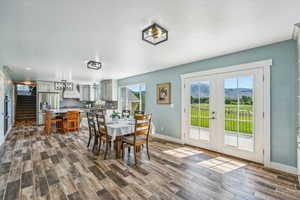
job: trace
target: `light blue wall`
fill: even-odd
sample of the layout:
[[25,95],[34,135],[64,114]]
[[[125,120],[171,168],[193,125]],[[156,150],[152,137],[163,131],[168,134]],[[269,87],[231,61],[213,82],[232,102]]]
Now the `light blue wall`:
[[[296,41],[290,40],[278,43],[231,54],[177,66],[175,67],[123,79],[118,81],[119,86],[142,82],[146,83],[146,112],[152,113],[154,122],[156,126],[156,132],[171,137],[179,138],[181,130],[181,84],[180,75],[187,73],[229,66],[270,59],[274,60],[271,69],[271,161],[277,162],[296,167],[296,128],[297,104],[296,100],[297,88],[297,46]],[[165,82],[171,82],[172,88],[172,102],[175,108],[172,108],[168,105],[160,105],[156,104],[156,84]]]

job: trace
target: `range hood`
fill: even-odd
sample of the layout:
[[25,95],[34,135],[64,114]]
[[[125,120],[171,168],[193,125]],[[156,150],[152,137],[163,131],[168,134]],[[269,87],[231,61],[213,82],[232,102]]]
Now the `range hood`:
[[79,85],[75,85],[77,86],[73,87],[73,90],[64,90],[63,93],[63,98],[68,99],[80,99]]

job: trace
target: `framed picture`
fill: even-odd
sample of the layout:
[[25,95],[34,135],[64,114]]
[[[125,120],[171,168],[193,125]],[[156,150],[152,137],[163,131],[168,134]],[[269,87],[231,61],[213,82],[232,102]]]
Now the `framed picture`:
[[161,84],[157,84],[157,104],[171,104],[171,83],[163,83]]

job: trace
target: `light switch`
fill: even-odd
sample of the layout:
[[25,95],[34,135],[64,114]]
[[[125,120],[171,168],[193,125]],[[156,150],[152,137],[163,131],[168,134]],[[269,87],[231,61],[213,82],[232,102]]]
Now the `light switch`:
[[170,104],[170,107],[173,108],[174,108],[174,104]]

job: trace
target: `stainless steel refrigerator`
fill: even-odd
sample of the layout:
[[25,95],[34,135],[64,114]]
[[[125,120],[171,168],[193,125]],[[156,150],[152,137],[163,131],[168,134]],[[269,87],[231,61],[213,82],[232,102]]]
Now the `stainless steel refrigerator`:
[[38,124],[40,125],[44,124],[44,115],[43,111],[45,110],[54,109],[59,109],[60,105],[60,95],[59,93],[49,92],[39,92],[38,95],[38,105],[37,103],[38,109],[38,114],[37,112],[38,118]]

